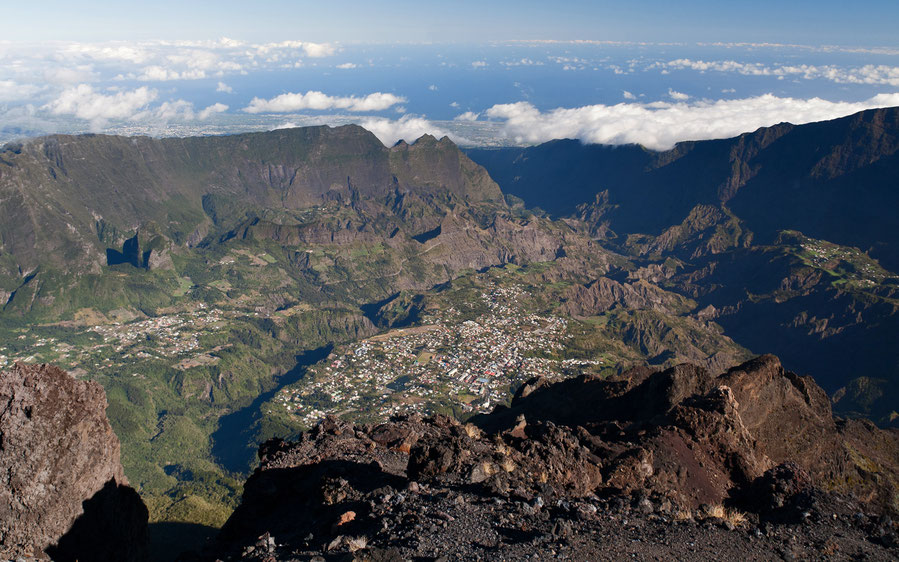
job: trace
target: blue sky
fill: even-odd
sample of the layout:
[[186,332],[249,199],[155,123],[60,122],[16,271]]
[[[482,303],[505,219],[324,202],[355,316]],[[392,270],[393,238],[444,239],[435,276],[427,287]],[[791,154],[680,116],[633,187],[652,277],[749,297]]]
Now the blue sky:
[[899,105],[899,2],[761,1],[752,2],[554,2],[461,0],[428,3],[397,0],[386,4],[353,0],[331,3],[278,0],[266,2],[112,1],[79,2],[49,0],[4,5],[4,32],[0,40],[0,142],[55,132],[172,135],[220,134],[297,125],[359,123],[376,133],[387,144],[429,132],[469,144],[531,144],[562,137],[612,144],[635,143],[664,150],[679,141],[732,136],[783,121],[801,123],[834,118],[869,108]]
[[280,0],[251,2],[230,0],[208,1],[160,0],[152,1],[96,0],[89,2],[46,0],[42,2],[14,2],[4,7],[5,40],[42,40],[57,39],[85,41],[151,39],[214,39],[224,35],[251,41],[292,39],[301,36],[310,41],[470,41],[522,39],[580,39],[666,42],[671,41],[732,41],[887,46],[898,44],[899,2],[888,0],[846,2],[832,0],[680,1],[601,1],[460,0],[436,2],[401,0],[386,2],[347,0],[332,3]]

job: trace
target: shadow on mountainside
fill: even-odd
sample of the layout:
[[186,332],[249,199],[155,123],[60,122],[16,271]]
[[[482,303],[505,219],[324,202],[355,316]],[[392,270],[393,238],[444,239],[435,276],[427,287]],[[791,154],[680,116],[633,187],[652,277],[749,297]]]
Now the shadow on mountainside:
[[169,562],[178,558],[179,554],[191,552],[198,552],[216,536],[219,529],[199,524],[179,522],[156,522],[149,525],[149,562]]

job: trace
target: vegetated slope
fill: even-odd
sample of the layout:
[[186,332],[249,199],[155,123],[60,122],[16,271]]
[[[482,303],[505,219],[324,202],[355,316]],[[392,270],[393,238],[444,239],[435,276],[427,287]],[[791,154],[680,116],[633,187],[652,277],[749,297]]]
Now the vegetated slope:
[[[899,350],[889,342],[895,339],[899,318],[896,297],[899,286],[899,226],[897,180],[899,176],[899,108],[866,111],[843,119],[798,126],[782,124],[732,139],[681,143],[668,152],[655,153],[636,146],[585,146],[573,141],[554,141],[534,148],[467,151],[498,180],[503,190],[558,215],[575,215],[590,225],[591,235],[603,246],[631,256],[642,266],[625,274],[627,279],[644,279],[697,300],[706,310],[703,317],[716,319],[737,342],[751,349],[777,352],[791,369],[814,374],[828,392],[838,394],[840,412],[867,415],[885,424],[897,422],[894,388],[899,376]],[[858,366],[868,374],[856,381]],[[852,362],[858,356],[864,365]]]
[[585,559],[658,556],[715,559],[815,558],[834,555],[889,560],[897,555],[896,492],[899,481],[899,442],[895,431],[881,430],[869,423],[833,419],[826,394],[810,379],[784,371],[776,357],[763,356],[717,375],[688,364],[661,371],[641,367],[606,380],[585,376],[550,385],[536,378],[521,388],[510,408],[499,408],[464,425],[449,418],[400,417],[378,425],[354,426],[331,417],[293,443],[275,439],[260,447],[261,465],[246,484],[243,501],[223,529],[216,546],[200,559],[292,560],[321,555],[342,555],[354,560],[392,560],[444,556],[451,558],[545,556]]

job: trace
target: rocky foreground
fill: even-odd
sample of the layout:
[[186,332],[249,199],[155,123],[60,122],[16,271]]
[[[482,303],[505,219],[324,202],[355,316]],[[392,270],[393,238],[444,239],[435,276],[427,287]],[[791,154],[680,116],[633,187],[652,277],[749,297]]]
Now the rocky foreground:
[[461,424],[448,418],[398,418],[382,425],[358,427],[330,418],[295,442],[271,441],[260,447],[261,467],[247,480],[243,501],[208,551],[185,559],[270,560],[546,559],[847,559],[892,560],[899,557],[896,516],[899,511],[899,433],[862,421],[834,420],[826,394],[810,379],[785,371],[776,357],[763,356],[717,376],[688,364],[661,371],[640,367],[612,379],[581,377],[551,385],[535,379],[520,389],[511,406]]
[[[662,371],[640,367],[608,380],[584,376],[553,384],[535,378],[520,389],[511,405],[462,424],[449,418],[399,417],[381,425],[357,427],[331,417],[293,443],[271,440],[260,448],[261,465],[246,483],[243,502],[205,552],[183,554],[182,560],[261,560],[650,559],[834,559],[895,560],[899,555],[896,516],[899,512],[899,431],[879,429],[868,421],[834,420],[826,394],[809,378],[784,371],[776,357],[763,356],[716,376],[699,367],[682,365]],[[143,560],[147,558],[147,510],[122,473],[118,443],[105,416],[106,399],[98,384],[77,380],[55,367],[19,365],[0,374],[0,559]]]
[[77,380],[64,371],[49,365],[34,366],[17,364],[11,370],[0,372],[0,560],[29,558],[33,559],[113,561],[147,560],[147,510],[136,491],[129,486],[119,459],[120,444],[106,417],[106,396],[100,384]]

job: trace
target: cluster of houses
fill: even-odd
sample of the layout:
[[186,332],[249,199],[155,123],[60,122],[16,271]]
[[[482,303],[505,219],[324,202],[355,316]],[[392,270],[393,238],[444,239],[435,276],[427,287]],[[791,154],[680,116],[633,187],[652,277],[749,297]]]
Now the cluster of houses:
[[93,327],[89,330],[102,335],[105,346],[110,344],[120,359],[128,359],[132,357],[145,358],[156,356],[174,358],[197,352],[200,348],[199,336],[207,332],[209,328],[220,326],[223,319],[222,312],[199,302],[194,310],[150,318],[144,320],[120,324],[107,324]]
[[425,325],[392,331],[357,343],[311,368],[306,377],[298,383],[282,390],[275,398],[274,406],[286,410],[305,426],[311,426],[327,415],[383,419],[399,413],[419,412],[425,415],[432,414],[440,406],[463,412],[489,411],[497,404],[507,402],[513,390],[526,380],[537,376],[558,379],[573,367],[599,362],[593,361],[553,359],[566,346],[568,321],[563,318],[526,312],[516,305],[523,293],[519,287],[493,287],[479,296],[489,311],[474,319],[460,320],[458,310],[450,308],[423,318]]
[[222,326],[223,312],[198,302],[194,310],[124,323],[117,322],[88,327],[86,331],[100,334],[102,341],[92,345],[76,347],[55,337],[46,337],[24,334],[18,337],[23,340],[25,351],[15,354],[0,348],[0,369],[16,362],[51,362],[64,368],[77,370],[114,367],[130,361],[153,358],[181,358],[201,352],[199,338],[203,334]]
[[[857,258],[863,253],[854,248],[850,248],[834,245],[824,242],[812,242],[808,241],[801,244],[802,249],[810,254],[812,265],[825,268],[830,264],[835,264],[839,260],[858,262]],[[883,281],[886,276],[886,272],[875,267],[872,260],[868,260],[855,271],[857,282],[863,285],[871,286]]]

